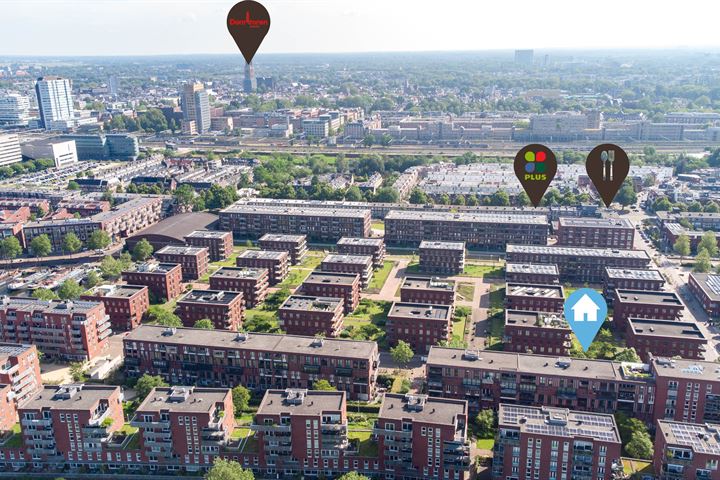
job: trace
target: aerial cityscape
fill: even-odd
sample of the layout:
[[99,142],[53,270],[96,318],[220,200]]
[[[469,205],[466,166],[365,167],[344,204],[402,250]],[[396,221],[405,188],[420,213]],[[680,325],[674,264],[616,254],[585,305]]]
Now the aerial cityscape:
[[[9,38],[30,4],[53,9],[48,0],[0,6],[0,110],[0,477],[58,479],[90,478],[247,480],[288,478],[437,480],[720,480],[720,48],[689,34],[672,49],[663,44],[532,44],[532,36],[485,46],[439,39],[436,52],[419,37],[417,50],[397,39],[412,32],[399,25],[382,50],[360,37],[338,40],[338,50],[317,44],[317,31],[304,38],[288,23],[298,6],[276,1],[210,2],[204,15],[193,14],[202,2],[183,2],[202,52],[184,54],[153,33],[144,52],[134,37],[118,52],[119,38],[76,38],[77,31],[46,47]],[[307,10],[348,23],[366,18],[344,2],[307,3]],[[123,2],[112,0],[89,13],[89,2],[68,3],[69,29]],[[222,29],[222,48],[202,42],[204,29]],[[139,15],[170,4],[153,0],[132,3]],[[141,23],[127,26],[127,36],[142,35]],[[367,35],[385,35],[374,24]]]

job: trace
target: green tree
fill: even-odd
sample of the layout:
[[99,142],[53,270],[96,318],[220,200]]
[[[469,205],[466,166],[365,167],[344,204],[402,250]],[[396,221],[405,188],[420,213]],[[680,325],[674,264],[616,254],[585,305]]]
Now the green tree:
[[458,196],[457,194],[453,200],[453,205],[463,206],[466,204],[466,200],[464,195],[459,194]]
[[87,380],[85,373],[86,367],[87,367],[85,362],[71,362],[69,365],[69,371],[73,381],[76,382],[81,383]]
[[372,135],[369,134],[364,137],[362,142],[365,147],[370,147],[375,143],[375,139],[373,135]]
[[391,187],[381,187],[377,192],[374,198],[375,202],[390,203],[395,203],[399,201],[399,196],[398,191]]
[[239,415],[240,413],[248,408],[251,396],[250,392],[245,386],[239,385],[232,389],[232,398],[235,411],[236,415]]
[[630,180],[626,180],[623,184],[620,190],[616,196],[615,200],[622,205],[623,209],[628,206],[633,204],[637,202],[637,195]]
[[324,379],[320,379],[322,380],[315,381],[313,385],[313,390],[330,391],[336,391],[337,389],[333,386],[326,380]]
[[353,471],[345,474],[339,477],[338,476],[338,480],[370,480],[370,478],[364,475],[358,473],[358,472]]
[[154,250],[153,246],[145,239],[143,238],[136,244],[133,250],[133,256],[132,258],[136,261],[144,261],[151,256]]
[[491,195],[490,199],[491,205],[496,206],[509,206],[510,204],[508,193],[503,190],[498,190],[493,194]]
[[41,300],[56,300],[59,298],[57,294],[51,290],[46,288],[38,288],[33,291],[32,297]]
[[207,480],[254,480],[254,475],[251,469],[243,469],[239,462],[226,460],[217,457],[212,467],[208,471],[204,478]]
[[354,186],[349,187],[345,193],[345,200],[348,201],[357,202],[364,201],[364,197],[360,189],[356,185],[352,185]]
[[495,418],[495,412],[491,409],[484,409],[479,412],[475,418],[475,423],[478,429],[478,435],[482,438],[491,438],[494,436]]
[[698,252],[702,249],[705,249],[708,253],[710,257],[716,257],[718,254],[718,248],[716,236],[716,233],[712,231],[707,231],[703,233],[703,234],[697,248]]
[[412,359],[414,355],[414,353],[409,344],[402,340],[399,340],[396,346],[391,348],[390,352],[393,359],[401,368],[405,367]]
[[88,274],[85,280],[85,286],[89,289],[94,287],[100,284],[102,280],[100,276],[95,270],[91,270]]
[[720,206],[715,202],[709,202],[709,203],[705,205],[703,211],[707,213],[720,213]]
[[22,248],[18,239],[14,236],[10,236],[0,240],[0,256],[5,259],[12,259],[16,258],[22,254]]
[[90,236],[87,244],[89,249],[103,249],[109,246],[111,242],[110,236],[103,230],[95,230]]
[[693,271],[700,273],[705,273],[709,272],[712,268],[712,266],[710,258],[710,254],[703,248],[701,248],[697,256],[696,255],[695,263],[693,267]]
[[80,297],[83,292],[83,288],[78,284],[78,282],[72,279],[68,279],[60,285],[57,291],[59,298],[65,300],[74,300]]
[[516,198],[515,202],[518,206],[522,207],[529,206],[531,203],[530,199],[526,192],[522,191]]
[[623,349],[616,354],[613,360],[620,362],[640,362],[641,360],[635,349],[632,347]]
[[630,457],[640,459],[652,459],[654,450],[652,441],[648,433],[639,433],[639,432],[632,435],[631,440],[625,446],[625,451]]
[[158,325],[169,327],[182,327],[183,325],[179,317],[161,306],[157,305],[149,306],[147,313],[149,322]]
[[198,320],[194,323],[193,328],[204,329],[209,330],[213,330],[215,327],[213,323],[210,319],[204,318],[206,319],[202,319]]
[[195,191],[193,187],[187,184],[183,184],[176,189],[173,193],[173,196],[179,205],[187,207],[192,205],[195,197]]
[[114,279],[119,277],[122,271],[122,267],[119,261],[113,257],[108,255],[103,258],[100,265],[100,270],[102,274],[105,279]]
[[63,251],[67,253],[75,253],[79,251],[82,247],[82,241],[78,238],[76,234],[72,232],[68,232],[63,239]]
[[681,262],[684,257],[689,255],[691,250],[690,247],[690,240],[688,236],[684,234],[680,234],[677,238],[673,246],[673,250],[679,255],[681,256]]
[[656,200],[653,205],[653,210],[657,212],[658,211],[669,211],[672,207],[672,205],[670,201],[665,197],[663,197]]
[[694,202],[688,206],[688,211],[693,212],[702,212],[703,208],[702,204],[696,201]]
[[75,191],[80,189],[80,186],[76,181],[72,180],[68,182],[67,189],[70,190]]
[[411,192],[409,198],[409,202],[412,204],[427,204],[431,203],[431,202],[427,194],[422,190],[418,188],[414,188]]
[[143,374],[137,381],[135,385],[135,389],[138,398],[141,402],[143,400],[149,395],[153,388],[168,387],[169,385],[164,381],[162,377],[158,375],[154,376],[147,374]]
[[52,250],[52,245],[49,238],[47,234],[43,234],[33,238],[30,244],[30,250],[36,257],[40,257],[49,255]]

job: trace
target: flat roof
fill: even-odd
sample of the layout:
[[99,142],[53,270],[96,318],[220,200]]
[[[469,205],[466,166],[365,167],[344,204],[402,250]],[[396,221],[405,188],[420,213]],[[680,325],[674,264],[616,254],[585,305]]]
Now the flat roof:
[[446,212],[432,211],[402,210],[390,210],[385,217],[385,220],[402,220],[425,221],[462,222],[496,224],[516,224],[539,225],[547,225],[547,217],[543,215],[521,214],[472,213],[466,212]]
[[195,230],[188,234],[185,238],[222,238],[232,234],[231,232],[223,231],[198,230]]
[[177,303],[190,302],[207,304],[228,305],[238,297],[242,297],[242,292],[211,290],[196,290],[194,289],[187,293],[179,299]]
[[134,285],[117,285],[112,284],[108,285],[100,285],[93,288],[87,293],[82,296],[90,296],[114,298],[129,298],[141,291],[149,287]]
[[452,316],[452,307],[449,305],[440,305],[400,302],[394,302],[387,316],[419,319],[446,320]]
[[678,296],[673,292],[654,291],[644,290],[616,289],[616,298],[622,303],[636,303],[649,304],[661,306],[671,306],[684,307]]
[[46,408],[62,410],[89,410],[94,408],[100,400],[106,400],[114,393],[120,391],[120,387],[116,386],[93,385],[77,384],[69,384],[67,385],[46,385],[22,405],[20,409],[41,409]]
[[419,246],[420,249],[429,249],[452,250],[465,250],[465,242],[452,242],[434,241],[422,240]]
[[288,257],[288,251],[258,250],[246,250],[239,254],[237,258],[269,259],[274,260],[279,260],[285,257]]
[[142,341],[213,348],[252,350],[344,358],[354,358],[368,360],[378,352],[377,342],[325,338],[320,345],[314,337],[289,335],[258,333],[251,333],[244,336],[232,331],[185,328],[169,329],[163,326],[149,325],[142,325],[126,335],[125,340],[130,341]]
[[606,273],[609,278],[618,279],[645,280],[655,280],[664,282],[664,279],[659,270],[653,269],[627,269],[606,267],[605,269]]
[[137,408],[136,412],[156,412],[163,411],[191,413],[189,412],[206,413],[212,412],[216,407],[216,403],[223,403],[228,395],[230,395],[230,390],[221,388],[210,388],[191,386],[174,386],[170,387],[155,387]]
[[696,323],[692,322],[667,321],[665,320],[628,318],[628,321],[633,332],[637,335],[659,337],[686,338],[694,338],[702,340],[706,340],[705,336]]
[[352,237],[343,237],[338,240],[337,245],[356,245],[369,246],[380,247],[384,244],[384,240],[381,238],[374,238]]
[[498,428],[516,428],[525,433],[536,435],[547,435],[567,438],[588,437],[598,441],[613,443],[620,443],[620,437],[613,415],[588,412],[572,411],[568,409],[539,406],[535,407],[504,404],[500,404],[498,412]]
[[656,376],[659,377],[680,378],[691,380],[707,380],[716,381],[720,380],[720,368],[717,363],[704,361],[677,358],[655,357],[649,360],[654,367]]
[[181,269],[181,264],[177,263],[155,262],[146,262],[137,266],[134,272],[142,273],[159,274],[164,274],[174,269],[180,267]]
[[181,246],[168,245],[157,251],[156,255],[160,254],[179,255],[196,255],[203,251],[208,251],[208,247],[203,247]]
[[257,414],[262,415],[280,415],[284,414],[313,415],[320,415],[327,412],[338,412],[342,411],[345,400],[345,391],[325,391],[294,389],[288,389],[286,390],[267,390],[258,409]]
[[304,235],[282,234],[266,233],[258,240],[261,242],[265,241],[280,242],[301,242],[305,240],[308,236]]
[[506,325],[515,325],[527,327],[551,328],[558,329],[560,328],[569,330],[569,327],[562,316],[550,313],[544,313],[532,311],[525,311],[509,309],[505,311],[505,319]]
[[258,279],[264,276],[267,276],[267,268],[235,267],[222,267],[211,275],[210,278],[221,278],[244,279]]
[[32,345],[21,344],[15,343],[4,343],[0,343],[0,363],[4,362],[10,357],[15,357],[23,354],[28,350],[32,348]]
[[441,425],[456,425],[459,416],[467,416],[467,402],[463,400],[430,397],[426,395],[399,394],[385,393],[378,416],[379,419],[393,419],[398,420],[409,419],[420,422]]
[[328,254],[322,261],[322,263],[339,263],[360,264],[365,265],[372,264],[372,256],[366,255],[335,254]]
[[603,257],[643,259],[649,262],[650,258],[644,250],[633,250],[606,248],[573,247],[563,246],[529,245],[507,244],[506,249],[506,253],[528,253],[540,255],[560,255],[576,257]]
[[443,291],[448,292],[446,291],[455,292],[455,282],[451,281],[436,279],[438,278],[416,277],[405,277],[402,284],[402,288],[429,290]]
[[677,422],[659,419],[658,422],[659,434],[663,434],[665,442],[669,446],[677,446],[689,448],[694,452],[700,454],[706,454],[716,456],[720,456],[720,425],[716,424],[698,424]]
[[316,217],[330,217],[365,218],[371,215],[370,209],[360,209],[356,210],[350,209],[335,209],[313,208],[307,208],[283,206],[261,206],[239,205],[234,205],[220,211],[221,214],[245,214],[291,216]]
[[506,273],[523,273],[532,274],[553,275],[558,276],[559,272],[556,264],[541,264],[519,263],[506,263]]
[[333,311],[343,304],[343,299],[335,297],[322,297],[295,295],[290,295],[279,309],[284,310],[320,311]]
[[618,229],[634,229],[632,224],[627,218],[606,218],[584,217],[559,217],[558,222],[561,227],[584,227],[595,228]]
[[315,270],[302,283],[336,284],[334,285],[352,285],[359,278],[359,274],[355,273],[324,272],[323,272]]
[[559,285],[544,285],[536,284],[514,283],[507,282],[506,285],[506,296],[520,296],[542,298],[564,298],[563,287]]
[[705,273],[691,273],[690,275],[700,287],[706,296],[712,301],[720,301],[720,275]]
[[0,297],[0,309],[11,309],[25,311],[30,311],[39,310],[50,313],[57,313],[70,315],[75,312],[87,312],[101,305],[101,302],[76,300],[74,301],[65,301],[55,300],[47,301],[24,297]]

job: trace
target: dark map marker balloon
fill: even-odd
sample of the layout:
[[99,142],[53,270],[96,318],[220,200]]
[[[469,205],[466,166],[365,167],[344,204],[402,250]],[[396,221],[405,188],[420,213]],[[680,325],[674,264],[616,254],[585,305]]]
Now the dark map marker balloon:
[[556,173],[557,169],[557,161],[553,151],[541,144],[531,144],[521,149],[517,154],[515,158],[514,165],[515,174],[525,190],[533,205],[537,207]]
[[629,158],[623,149],[613,144],[603,144],[594,148],[589,154],[586,161],[586,171],[606,206],[609,207],[623,183],[629,172]]
[[227,28],[248,64],[250,63],[270,28],[270,17],[266,8],[258,2],[251,0],[245,0],[234,5],[230,10],[227,17]]

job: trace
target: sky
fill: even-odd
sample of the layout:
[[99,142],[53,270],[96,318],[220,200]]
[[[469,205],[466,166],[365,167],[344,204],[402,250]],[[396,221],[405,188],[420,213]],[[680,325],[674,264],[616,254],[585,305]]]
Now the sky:
[[[706,47],[720,47],[716,21],[720,16],[720,3],[716,0],[685,0],[679,3],[666,0],[605,0],[590,2],[586,0],[314,0],[261,0],[271,16],[271,28],[258,52],[263,53],[417,51],[491,50],[525,48],[544,49]],[[0,55],[65,56],[89,56],[237,53],[237,49],[225,26],[227,11],[237,2],[221,0],[0,0]]]

